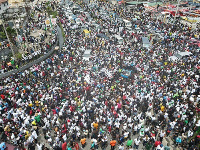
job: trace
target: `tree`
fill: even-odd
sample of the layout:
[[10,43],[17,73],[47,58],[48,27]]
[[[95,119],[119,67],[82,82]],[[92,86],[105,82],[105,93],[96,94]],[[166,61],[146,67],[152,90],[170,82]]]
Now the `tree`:
[[9,35],[9,36],[13,36],[17,34],[16,33],[15,29],[11,28],[12,27],[7,27],[7,29],[6,30]]
[[5,32],[0,32],[0,39],[3,39],[1,40],[6,39],[6,35]]
[[3,26],[0,26],[0,39],[3,39],[1,40],[6,39],[6,36]]

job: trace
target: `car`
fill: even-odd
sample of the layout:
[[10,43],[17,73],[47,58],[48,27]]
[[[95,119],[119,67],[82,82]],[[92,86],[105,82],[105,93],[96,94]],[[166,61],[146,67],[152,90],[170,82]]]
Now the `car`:
[[129,78],[131,75],[132,70],[131,72],[131,70],[127,70],[123,69],[121,73],[121,77],[125,78]]
[[175,54],[174,55],[169,57],[168,60],[171,61],[176,61],[187,58],[188,57],[192,56],[194,55],[190,52],[186,51],[187,52],[179,52]]
[[97,37],[107,39],[105,40],[109,40],[109,38],[104,34],[102,33],[100,33],[96,35]]
[[148,38],[149,37],[142,37],[142,39],[143,47],[148,48],[150,48],[151,44]]

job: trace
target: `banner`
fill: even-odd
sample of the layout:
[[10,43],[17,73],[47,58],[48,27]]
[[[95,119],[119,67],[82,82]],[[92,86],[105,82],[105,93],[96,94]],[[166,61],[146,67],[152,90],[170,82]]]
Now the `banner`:
[[22,37],[20,36],[22,35],[18,35],[17,38],[20,43],[23,41]]
[[51,21],[52,25],[55,25],[56,23],[56,18],[52,18]]

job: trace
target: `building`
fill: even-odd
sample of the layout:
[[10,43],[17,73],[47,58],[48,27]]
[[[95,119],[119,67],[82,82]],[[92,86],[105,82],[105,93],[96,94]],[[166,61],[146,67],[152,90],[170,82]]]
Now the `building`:
[[25,1],[23,0],[8,0],[8,3],[10,7],[15,7],[22,6],[23,2]]
[[1,15],[4,11],[5,13],[5,10],[9,8],[8,0],[0,0],[0,13]]

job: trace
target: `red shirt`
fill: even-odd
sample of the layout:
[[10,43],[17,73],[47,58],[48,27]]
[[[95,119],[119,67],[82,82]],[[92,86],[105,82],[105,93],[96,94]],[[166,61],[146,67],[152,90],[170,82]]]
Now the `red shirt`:
[[62,144],[62,150],[66,150],[67,147],[67,143],[66,142]]
[[1,98],[4,99],[5,99],[5,95],[1,94]]

